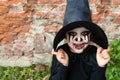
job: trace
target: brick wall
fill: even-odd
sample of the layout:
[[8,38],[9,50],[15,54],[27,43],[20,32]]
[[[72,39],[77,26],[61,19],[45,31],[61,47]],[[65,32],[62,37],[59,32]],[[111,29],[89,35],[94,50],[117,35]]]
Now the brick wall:
[[[52,46],[52,42],[54,38],[55,34],[60,28],[62,26],[63,18],[66,2],[66,0],[0,0],[0,59],[8,59],[14,56],[18,56],[16,57],[19,58],[23,56],[26,56],[30,58],[35,56],[34,55],[34,54],[49,53],[51,50]],[[111,41],[117,38],[120,38],[120,0],[89,0],[92,13],[92,18],[94,22],[101,26],[105,31],[109,39],[109,41]]]

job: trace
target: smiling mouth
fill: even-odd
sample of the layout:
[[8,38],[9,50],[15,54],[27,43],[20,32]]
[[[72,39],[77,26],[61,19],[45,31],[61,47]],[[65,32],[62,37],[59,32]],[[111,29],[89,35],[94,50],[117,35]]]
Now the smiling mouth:
[[73,47],[74,49],[78,49],[78,50],[83,48],[85,45],[85,43],[79,44],[75,44],[74,42]]

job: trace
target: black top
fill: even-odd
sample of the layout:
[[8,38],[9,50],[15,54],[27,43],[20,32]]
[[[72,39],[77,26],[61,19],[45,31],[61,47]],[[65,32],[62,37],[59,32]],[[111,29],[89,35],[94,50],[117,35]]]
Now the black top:
[[69,65],[67,66],[63,66],[57,59],[55,55],[53,55],[52,65],[51,70],[51,74],[49,80],[106,80],[105,73],[106,67],[102,67],[104,68],[98,66],[96,59],[96,48],[93,46],[87,46],[89,47],[85,50],[86,51],[80,54],[72,53],[69,48],[67,44],[65,44],[59,47],[61,48],[68,54],[69,58]]

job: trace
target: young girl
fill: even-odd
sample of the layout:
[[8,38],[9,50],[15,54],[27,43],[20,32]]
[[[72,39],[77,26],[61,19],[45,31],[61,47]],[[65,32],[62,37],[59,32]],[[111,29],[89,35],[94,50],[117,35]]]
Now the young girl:
[[[67,1],[68,3],[66,8],[64,24],[63,28],[61,28],[57,34],[56,34],[53,45],[53,52],[52,50],[53,57],[51,69],[51,72],[49,80],[106,80],[105,74],[106,66],[110,59],[110,57],[108,53],[109,51],[108,45],[108,41],[106,36],[104,32],[99,26],[92,22],[91,21],[91,17],[90,10],[88,6],[88,1],[86,0],[69,0]],[[67,41],[62,45],[58,46],[58,44],[64,39]]]

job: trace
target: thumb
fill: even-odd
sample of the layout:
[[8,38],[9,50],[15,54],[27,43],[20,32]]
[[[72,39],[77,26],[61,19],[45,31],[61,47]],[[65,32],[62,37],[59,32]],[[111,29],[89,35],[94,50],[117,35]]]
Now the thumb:
[[52,49],[52,54],[55,55],[58,53],[53,50],[55,49]]
[[100,47],[98,47],[97,50],[97,54],[100,54],[102,52],[102,48]]
[[110,47],[108,47],[107,50],[108,53],[110,51]]

